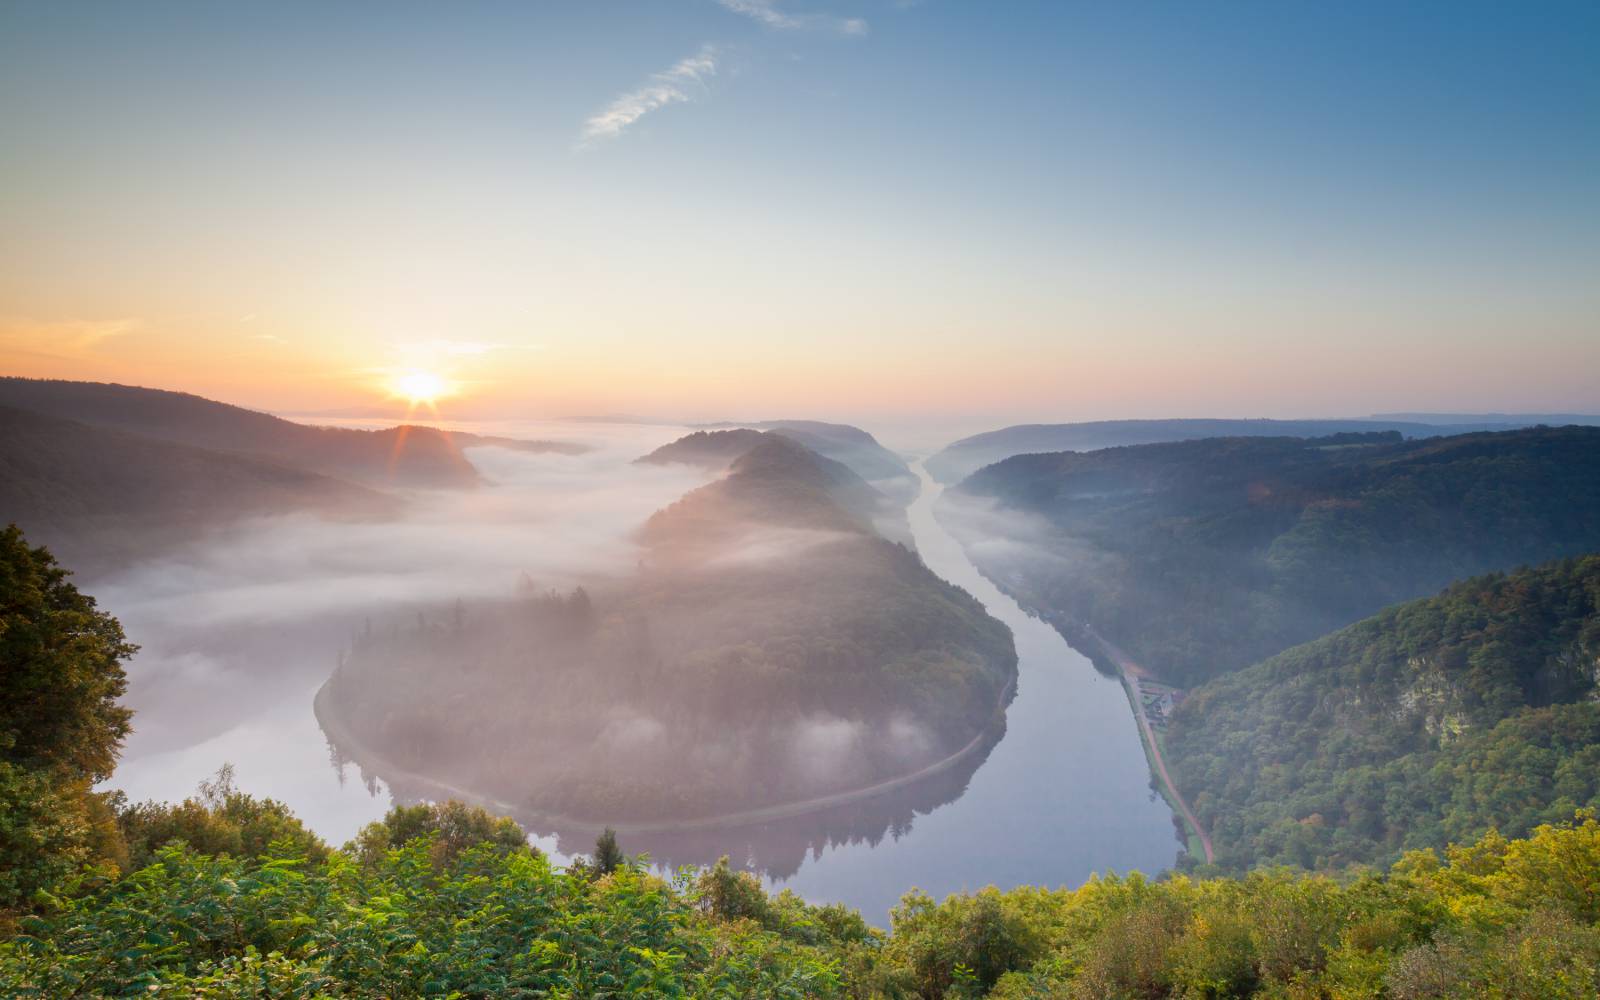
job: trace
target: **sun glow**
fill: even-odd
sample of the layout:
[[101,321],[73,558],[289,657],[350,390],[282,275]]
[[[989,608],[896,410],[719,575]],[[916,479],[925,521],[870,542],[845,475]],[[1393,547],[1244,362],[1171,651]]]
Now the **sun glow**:
[[449,394],[450,386],[447,380],[432,372],[412,370],[397,374],[390,382],[390,389],[395,396],[406,400],[412,405],[426,405],[431,407],[438,399]]

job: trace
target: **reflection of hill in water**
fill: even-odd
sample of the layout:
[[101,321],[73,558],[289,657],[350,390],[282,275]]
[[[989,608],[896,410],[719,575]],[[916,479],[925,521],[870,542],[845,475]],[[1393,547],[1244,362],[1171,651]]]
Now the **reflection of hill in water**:
[[[792,817],[760,823],[679,830],[626,830],[618,835],[626,852],[649,854],[653,862],[668,867],[712,864],[723,855],[772,879],[783,881],[798,873],[808,853],[817,858],[829,846],[864,843],[875,847],[887,837],[894,840],[910,831],[916,818],[960,798],[976,772],[1005,735],[1005,719],[1001,715],[975,748],[950,767],[907,785],[857,801]],[[457,797],[470,801],[474,798],[415,775],[385,773],[345,754],[329,734],[334,768],[342,769],[347,762],[355,763],[370,790],[380,778],[389,788],[397,804]],[[479,799],[480,803],[509,813],[534,835],[555,835],[562,854],[587,854],[600,828],[591,826],[559,827],[531,812],[496,801]]]

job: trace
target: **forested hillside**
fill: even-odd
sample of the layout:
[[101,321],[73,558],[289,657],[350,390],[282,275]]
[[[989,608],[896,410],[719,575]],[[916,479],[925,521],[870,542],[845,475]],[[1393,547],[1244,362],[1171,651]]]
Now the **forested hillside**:
[[1281,863],[1332,870],[1357,862],[1386,864],[1404,850],[1470,840],[1493,828],[1512,836],[1600,803],[1600,555],[1509,574],[1496,574],[1455,584],[1439,596],[1405,604],[1198,688],[1175,712],[1166,742],[1177,780],[1211,834],[1221,864],[1232,868]]
[[134,558],[162,554],[202,536],[206,530],[240,517],[306,511],[343,516],[381,516],[399,509],[395,499],[337,479],[241,455],[220,453],[0,406],[0,521],[21,524],[37,542],[47,543],[82,572],[91,573],[120,565]]
[[461,449],[484,442],[524,449],[573,453],[585,449],[569,443],[490,439],[414,425],[368,430],[310,426],[189,394],[114,384],[0,377],[0,404],[60,419],[214,451],[239,453],[298,469],[379,486],[464,487],[477,483],[478,474]]
[[745,424],[725,424],[709,425],[707,429],[747,428],[776,433],[794,440],[820,455],[843,463],[863,478],[891,492],[900,493],[899,487],[908,484],[914,493],[916,479],[902,458],[879,443],[873,435],[862,429],[849,425],[813,420],[790,420],[757,421]]
[[946,497],[940,512],[986,573],[1063,627],[1088,622],[1162,677],[1186,686],[1241,667],[1396,603],[1428,594],[1461,577],[1600,550],[1600,428],[1567,426],[1399,442],[1396,435],[1344,435],[1328,438],[1227,438],[1071,453],[1018,456],[979,471]]
[[1504,415],[1473,422],[1453,422],[1450,427],[1427,422],[1425,414],[1338,420],[1204,419],[1143,419],[1019,425],[978,434],[953,442],[928,459],[925,467],[938,481],[953,485],[982,468],[1016,455],[1090,450],[1225,437],[1318,437],[1356,433],[1397,433],[1408,439],[1485,430],[1504,430],[1529,425],[1535,421]]
[[932,574],[913,553],[873,532],[871,507],[878,494],[850,470],[776,434],[755,434],[752,447],[724,475],[657,513],[639,531],[642,550],[635,575],[566,594],[532,591],[511,603],[474,605],[432,620],[381,627],[361,637],[318,700],[329,732],[372,770],[403,769],[548,815],[648,823],[699,818],[837,796],[911,774],[969,747],[999,722],[1016,668],[1010,634],[969,595]]

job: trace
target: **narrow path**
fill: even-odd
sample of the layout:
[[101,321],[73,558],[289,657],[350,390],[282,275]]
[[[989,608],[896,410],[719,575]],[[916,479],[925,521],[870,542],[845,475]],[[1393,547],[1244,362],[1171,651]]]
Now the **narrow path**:
[[1214,862],[1214,852],[1209,836],[1178,790],[1169,773],[1156,735],[1145,710],[1140,680],[1148,673],[1117,646],[1086,625],[1085,633],[1098,643],[1102,649],[1119,669],[1128,688],[1141,732],[1160,779],[1165,786],[1170,800],[1199,838],[1207,864]]

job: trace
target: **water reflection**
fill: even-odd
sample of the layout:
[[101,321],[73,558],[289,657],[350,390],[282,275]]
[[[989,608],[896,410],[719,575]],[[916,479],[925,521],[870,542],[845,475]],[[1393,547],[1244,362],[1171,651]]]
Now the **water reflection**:
[[[1005,736],[1004,718],[995,723],[972,749],[950,767],[909,784],[863,799],[777,820],[744,824],[697,826],[677,829],[619,828],[631,853],[647,853],[655,864],[668,868],[714,864],[722,856],[777,883],[797,875],[809,857],[818,862],[828,848],[849,846],[871,849],[909,835],[917,818],[961,797],[974,775]],[[602,828],[597,825],[560,825],[537,813],[501,801],[476,797],[458,788],[444,786],[419,775],[367,768],[357,752],[347,752],[329,735],[330,758],[342,777],[352,765],[367,788],[387,787],[397,804],[466,797],[515,818],[564,858],[588,852]]]

